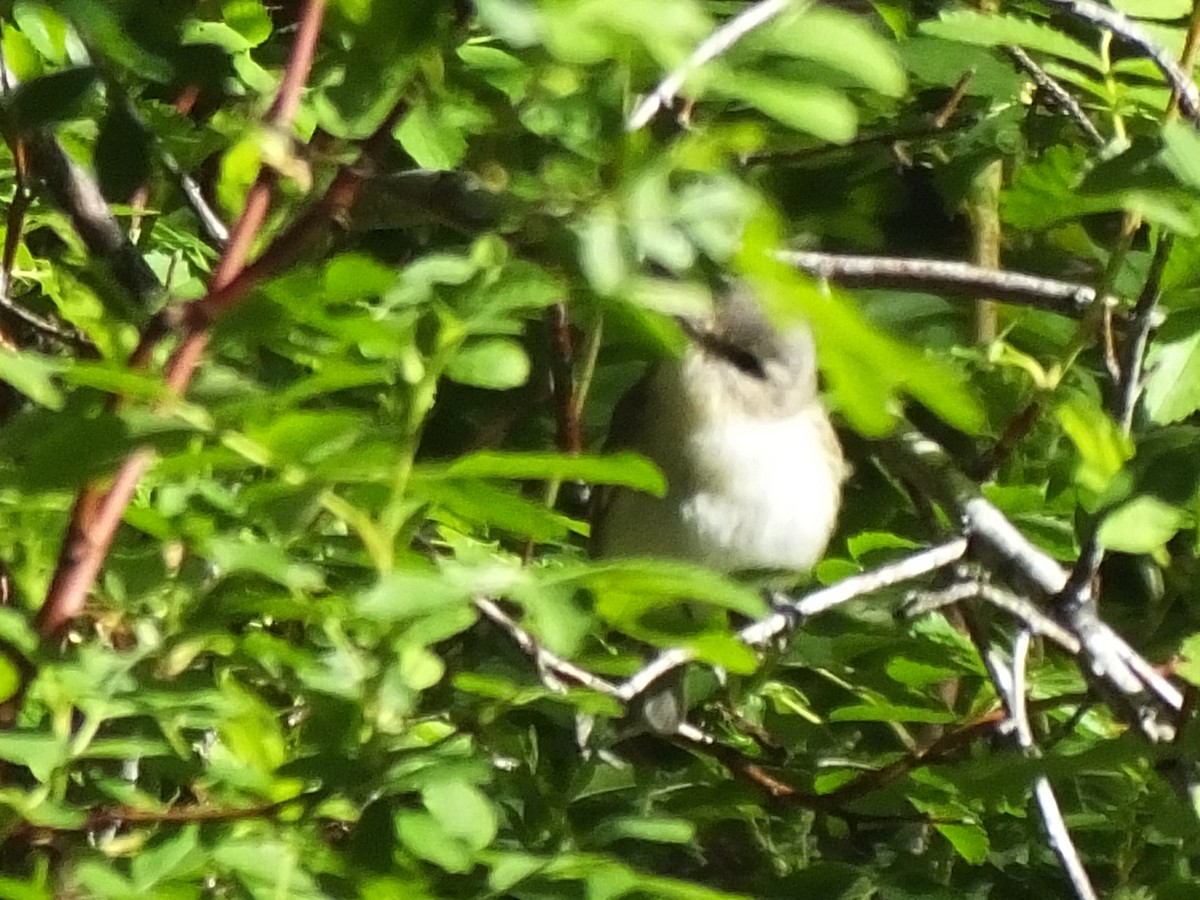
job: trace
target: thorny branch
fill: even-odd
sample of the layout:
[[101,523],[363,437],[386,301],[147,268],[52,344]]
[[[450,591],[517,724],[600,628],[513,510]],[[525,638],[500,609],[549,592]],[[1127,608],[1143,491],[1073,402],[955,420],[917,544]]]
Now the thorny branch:
[[[50,588],[36,619],[41,633],[51,635],[79,613],[105,559],[118,525],[140,479],[152,460],[152,451],[140,447],[124,461],[106,492],[95,484],[85,488],[77,498]],[[308,0],[302,10],[298,31],[280,88],[268,114],[268,125],[283,131],[289,130],[312,63],[325,9],[325,0]],[[264,167],[249,191],[243,212],[234,228],[210,282],[209,295],[230,287],[245,268],[250,248],[266,216],[276,178],[274,170]],[[185,329],[181,343],[168,362],[164,380],[174,392],[183,392],[195,371],[209,339],[204,326]],[[131,364],[143,363],[149,354],[136,354]]]

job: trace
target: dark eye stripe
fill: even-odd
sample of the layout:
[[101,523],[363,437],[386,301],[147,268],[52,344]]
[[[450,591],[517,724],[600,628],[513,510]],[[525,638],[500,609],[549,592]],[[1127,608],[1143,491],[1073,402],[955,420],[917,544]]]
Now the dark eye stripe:
[[718,338],[711,338],[706,348],[715,355],[725,359],[740,371],[755,378],[762,380],[766,380],[766,374],[761,360],[754,354]]

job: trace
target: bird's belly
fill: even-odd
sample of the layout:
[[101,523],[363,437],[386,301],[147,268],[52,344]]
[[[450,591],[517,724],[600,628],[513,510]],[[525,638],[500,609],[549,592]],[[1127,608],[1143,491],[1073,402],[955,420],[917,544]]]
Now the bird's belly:
[[807,571],[820,559],[833,529],[839,505],[843,463],[824,412],[808,411],[790,419],[769,421],[751,420],[701,430],[693,435],[687,448],[696,476],[679,503],[680,522],[695,547],[697,557],[712,567],[729,571],[753,568],[774,568]]

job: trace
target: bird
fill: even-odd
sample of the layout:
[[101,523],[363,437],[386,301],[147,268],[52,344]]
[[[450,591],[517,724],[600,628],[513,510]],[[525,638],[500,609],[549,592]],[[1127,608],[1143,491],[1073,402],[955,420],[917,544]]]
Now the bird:
[[[819,389],[816,347],[810,327],[800,319],[778,327],[765,316],[753,288],[738,280],[719,293],[708,318],[680,320],[689,342],[680,357],[659,364],[616,405],[607,446],[636,451],[658,465],[667,480],[667,490],[662,498],[620,487],[598,494],[592,520],[591,555],[597,559],[660,558],[696,563],[732,575],[766,570],[805,574],[822,558],[835,528],[848,467]],[[673,733],[685,714],[682,684],[677,682],[646,692],[641,715],[653,732]]]

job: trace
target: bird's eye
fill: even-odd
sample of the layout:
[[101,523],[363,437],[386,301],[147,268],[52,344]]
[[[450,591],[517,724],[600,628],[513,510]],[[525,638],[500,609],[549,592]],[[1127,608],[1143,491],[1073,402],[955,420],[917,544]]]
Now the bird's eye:
[[762,380],[766,380],[766,373],[761,359],[754,354],[743,349],[727,344],[723,344],[720,349],[721,355],[740,371],[752,377]]

